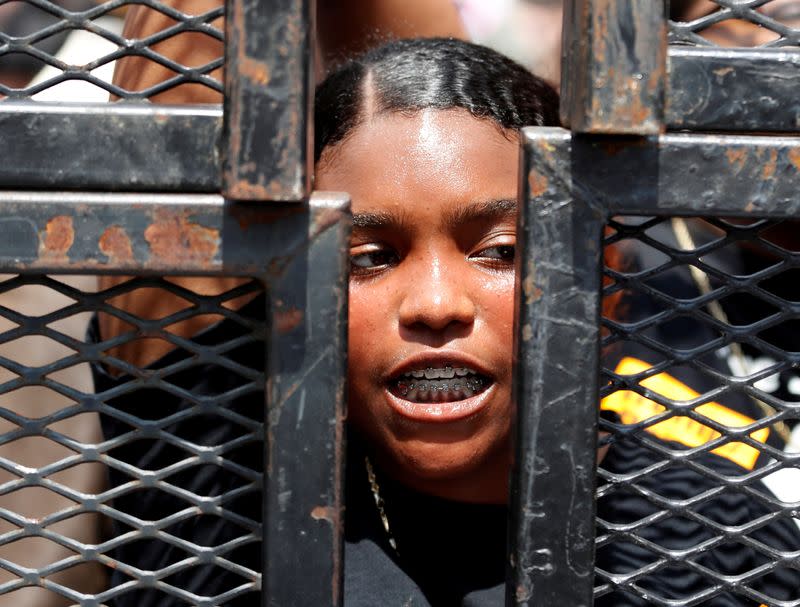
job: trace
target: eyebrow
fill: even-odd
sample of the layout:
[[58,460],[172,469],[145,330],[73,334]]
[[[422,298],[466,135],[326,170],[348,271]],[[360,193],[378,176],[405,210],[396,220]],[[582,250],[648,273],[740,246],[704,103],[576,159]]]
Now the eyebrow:
[[517,201],[514,199],[498,199],[474,203],[462,206],[445,215],[444,219],[444,223],[449,229],[469,223],[480,222],[489,222],[494,220],[511,218],[516,216],[517,210]]
[[389,228],[402,229],[408,225],[407,214],[404,210],[399,213],[392,213],[379,211],[377,212],[370,212],[354,213],[352,219],[354,228],[358,228],[367,230]]
[[[451,228],[469,223],[494,220],[513,217],[517,212],[517,201],[513,199],[498,199],[462,205],[443,216],[442,224]],[[386,212],[382,211],[353,213],[353,228],[365,230],[390,229],[405,230],[409,224],[407,210],[403,210],[398,213]]]

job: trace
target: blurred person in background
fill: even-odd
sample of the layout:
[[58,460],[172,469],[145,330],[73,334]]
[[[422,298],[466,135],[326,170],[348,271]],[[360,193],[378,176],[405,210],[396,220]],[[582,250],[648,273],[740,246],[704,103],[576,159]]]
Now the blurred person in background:
[[560,82],[562,16],[562,0],[456,0],[461,10],[466,27],[473,39],[498,50],[511,57],[558,89]]

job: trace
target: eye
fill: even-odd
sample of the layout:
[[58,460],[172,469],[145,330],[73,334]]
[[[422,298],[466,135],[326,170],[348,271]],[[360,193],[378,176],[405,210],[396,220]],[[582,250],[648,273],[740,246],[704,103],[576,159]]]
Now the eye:
[[504,244],[484,248],[477,252],[471,255],[471,258],[490,260],[494,263],[509,264],[513,263],[515,256],[515,245],[511,244]]
[[389,248],[380,248],[373,245],[373,248],[358,247],[352,250],[350,258],[351,268],[351,273],[362,273],[395,265],[398,262],[399,258],[396,252]]

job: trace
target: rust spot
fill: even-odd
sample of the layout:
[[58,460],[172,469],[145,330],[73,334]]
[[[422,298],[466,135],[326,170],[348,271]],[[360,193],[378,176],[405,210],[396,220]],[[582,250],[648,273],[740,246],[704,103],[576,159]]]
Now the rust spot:
[[331,523],[335,523],[338,518],[335,514],[335,512],[333,508],[325,506],[316,506],[311,512],[311,517],[315,520],[325,520]]
[[131,241],[126,232],[121,226],[113,225],[106,229],[101,236],[99,240],[99,247],[102,253],[108,257],[113,263],[132,262],[134,258]]
[[621,124],[626,125],[632,129],[643,126],[652,120],[651,108],[647,102],[642,97],[642,93],[640,85],[640,81],[633,79],[627,79],[621,82],[617,92],[616,98],[615,109],[622,110],[617,112],[610,118],[612,123],[616,124],[617,130]]
[[296,308],[292,307],[288,309],[276,312],[274,321],[277,329],[281,334],[289,333],[300,325],[304,316],[302,311]]
[[150,247],[151,259],[157,263],[170,266],[189,261],[198,262],[202,265],[210,265],[213,261],[219,247],[220,239],[219,230],[205,227],[193,222],[189,221],[184,212],[174,212],[161,210],[156,212],[156,220],[144,231],[144,236]]
[[523,290],[525,294],[526,298],[526,304],[531,304],[531,303],[540,299],[542,294],[542,290],[534,284],[533,276],[530,275],[523,280]]
[[730,73],[734,71],[734,68],[730,66],[722,68],[720,68],[713,70],[713,72],[720,80],[725,76]]
[[767,180],[772,179],[775,175],[776,170],[777,166],[777,159],[778,153],[776,149],[771,149],[769,152],[769,159],[764,166],[762,170],[762,175],[763,179]]
[[241,55],[239,58],[238,68],[241,75],[247,78],[255,84],[262,86],[266,86],[270,80],[270,73],[268,65],[264,61],[259,61],[247,55]]
[[523,327],[522,337],[523,341],[528,342],[533,338],[533,330],[531,324],[525,324]]
[[245,179],[240,179],[233,183],[229,186],[226,193],[229,198],[236,200],[257,200],[261,201],[274,200],[280,200],[285,198],[285,189],[279,179],[275,179],[266,185],[259,183],[253,183]]
[[526,304],[529,305],[535,301],[537,301],[541,298],[543,291],[535,283],[536,270],[532,261],[528,261],[527,268],[528,272],[526,277],[522,282],[522,286],[525,296]]
[[531,197],[537,198],[546,193],[549,185],[548,179],[537,171],[531,170],[528,177],[529,191]]
[[72,217],[63,215],[51,218],[46,225],[45,232],[41,235],[40,256],[50,258],[62,258],[66,256],[74,241],[74,229]]
[[731,165],[737,165],[737,172],[743,169],[746,161],[747,155],[747,150],[744,148],[729,148],[725,153],[728,160]]
[[788,150],[788,156],[789,160],[795,167],[800,172],[800,148],[792,148]]

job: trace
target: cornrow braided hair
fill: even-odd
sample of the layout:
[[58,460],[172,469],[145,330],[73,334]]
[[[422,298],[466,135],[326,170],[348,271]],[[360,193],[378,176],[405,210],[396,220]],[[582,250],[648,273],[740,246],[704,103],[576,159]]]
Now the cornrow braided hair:
[[[559,126],[558,106],[559,97],[549,84],[506,56],[482,45],[451,38],[426,38],[393,41],[368,51],[340,65],[317,88],[315,103],[315,160],[319,161],[323,151],[340,143],[365,119],[366,108],[375,113],[412,113],[427,109],[465,109],[477,118],[491,120],[504,131],[515,132],[524,126]],[[605,250],[606,265],[618,269],[624,264],[618,251],[612,247]],[[620,300],[618,293],[603,300],[603,314],[611,317]]]
[[315,157],[318,161],[323,150],[342,141],[362,121],[366,97],[370,95],[371,109],[376,112],[414,112],[426,109],[465,109],[478,118],[491,120],[503,129],[515,131],[525,126],[558,126],[558,95],[549,85],[506,56],[484,46],[456,39],[442,38],[427,38],[392,41],[352,59],[333,71],[317,89],[315,111]]

